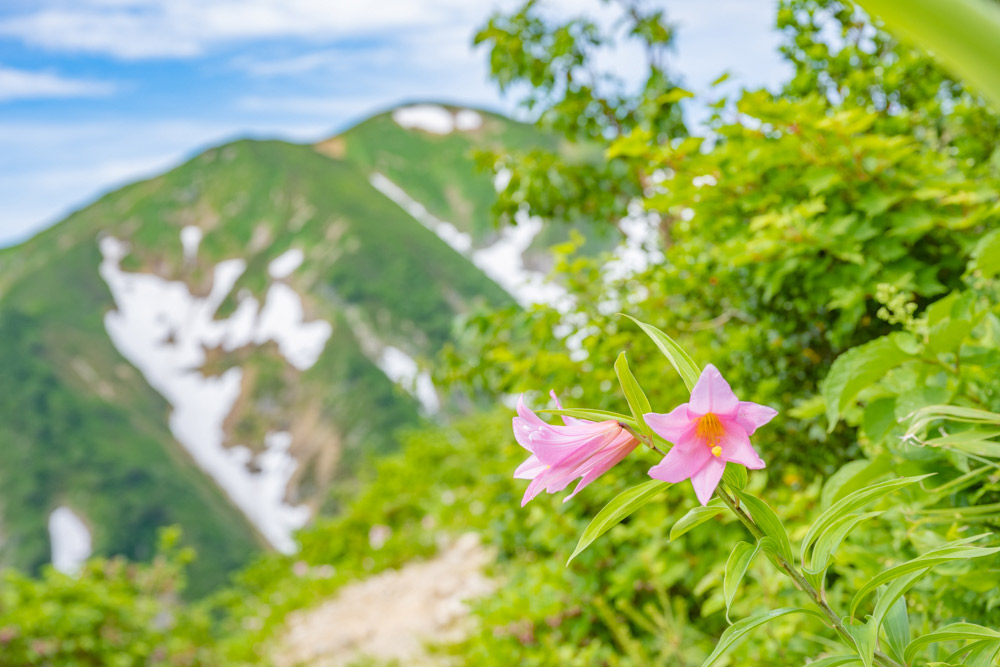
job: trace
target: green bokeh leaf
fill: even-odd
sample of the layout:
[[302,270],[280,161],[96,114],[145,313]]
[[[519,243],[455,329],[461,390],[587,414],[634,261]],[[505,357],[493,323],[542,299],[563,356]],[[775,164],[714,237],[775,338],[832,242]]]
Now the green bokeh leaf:
[[746,542],[740,541],[734,547],[726,564],[723,588],[726,606],[726,617],[729,621],[729,610],[737,589],[754,557],[760,549],[760,544],[752,545]]
[[652,431],[643,418],[644,414],[651,412],[651,406],[642,389],[639,385],[629,367],[625,352],[621,352],[613,366],[635,420],[642,432],[647,435],[651,435]]
[[665,490],[668,484],[659,480],[651,480],[627,490],[618,495],[599,512],[584,531],[574,551],[567,561],[567,565],[578,555],[598,538]]
[[684,382],[688,390],[692,390],[698,379],[701,372],[698,366],[682,347],[660,330],[653,326],[640,321],[628,315],[624,315],[640,327],[651,339],[677,371]]

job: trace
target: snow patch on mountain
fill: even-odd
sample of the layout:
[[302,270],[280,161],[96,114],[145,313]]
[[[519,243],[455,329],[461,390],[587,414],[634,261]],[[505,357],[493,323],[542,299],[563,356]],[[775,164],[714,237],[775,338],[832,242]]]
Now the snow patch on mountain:
[[206,376],[200,371],[206,360],[205,350],[221,347],[226,350],[274,340],[288,362],[302,371],[314,365],[333,330],[326,321],[306,322],[301,298],[288,285],[272,284],[262,310],[251,296],[243,298],[230,318],[215,319],[216,312],[247,266],[242,259],[226,260],[215,266],[212,290],[205,298],[193,295],[186,284],[149,274],[123,272],[119,263],[129,250],[127,244],[108,235],[99,241],[103,259],[99,270],[114,298],[116,309],[106,314],[104,326],[117,349],[174,408],[169,420],[171,431],[201,468],[211,476],[261,533],[276,548],[288,553],[296,549],[292,533],[306,522],[311,512],[306,505],[292,506],[285,501],[286,489],[297,463],[290,453],[290,435],[273,434],[265,438],[264,451],[255,456],[245,447],[224,448],[224,423],[240,393],[243,369],[234,367],[217,376]]
[[277,283],[271,285],[268,291],[265,304],[259,315],[256,332],[255,341],[258,345],[272,340],[277,343],[282,354],[293,366],[300,370],[305,370],[314,365],[322,353],[326,343],[332,332],[332,327],[328,322],[321,320],[306,322],[302,302],[298,294],[288,285]]
[[483,122],[482,116],[478,112],[467,109],[459,110],[455,115],[455,128],[460,131],[470,131],[478,129],[482,126]]
[[460,253],[467,255],[472,249],[472,237],[461,231],[451,223],[441,220],[432,214],[421,204],[412,198],[401,188],[381,173],[373,172],[370,178],[370,183],[381,192],[402,208],[410,215],[441,238],[447,244]]
[[428,371],[420,369],[416,361],[404,351],[393,346],[385,346],[382,351],[377,361],[377,365],[390,380],[404,388],[419,401],[427,414],[434,414],[440,410],[440,401]]
[[535,304],[558,305],[565,297],[565,290],[558,285],[547,281],[543,273],[530,270],[525,265],[523,255],[543,226],[541,220],[521,212],[514,218],[517,224],[503,228],[494,242],[482,248],[474,249],[471,236],[461,231],[452,223],[439,219],[397,185],[381,173],[374,172],[369,179],[373,186],[392,200],[454,249],[467,257],[480,269],[524,306]]
[[387,378],[419,401],[425,414],[430,415],[437,413],[440,409],[440,401],[429,372],[425,369],[421,369],[417,361],[407,353],[398,347],[387,345],[380,337],[375,329],[368,323],[360,310],[354,306],[346,305],[344,311],[347,322],[365,357],[369,359],[385,374]]
[[466,109],[460,110],[455,113],[439,105],[425,104],[418,104],[395,109],[392,113],[393,120],[402,127],[408,129],[416,129],[435,134],[446,135],[455,130],[464,131],[477,130],[482,124],[483,120],[480,113]]
[[197,255],[197,251],[203,236],[202,230],[196,226],[190,225],[185,227],[181,230],[180,237],[183,250],[184,259],[187,261],[193,261]]
[[90,532],[83,520],[67,506],[60,506],[51,512],[48,519],[48,528],[51,550],[51,563],[56,570],[71,575],[79,572],[85,562],[92,553],[92,540]]
[[295,248],[291,248],[280,255],[269,263],[268,269],[269,275],[275,279],[284,279],[291,275],[302,263],[304,258],[302,250]]

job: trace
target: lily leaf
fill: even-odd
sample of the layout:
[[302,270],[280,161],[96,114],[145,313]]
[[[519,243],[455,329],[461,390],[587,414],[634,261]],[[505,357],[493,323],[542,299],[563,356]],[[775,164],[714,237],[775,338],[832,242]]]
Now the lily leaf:
[[655,327],[640,321],[628,315],[622,314],[639,326],[653,341],[680,375],[688,390],[691,391],[699,378],[701,372],[698,366],[690,356],[671,338],[663,332]]
[[653,499],[667,488],[668,484],[659,480],[651,480],[627,490],[618,495],[599,512],[584,531],[574,551],[569,558],[567,565],[599,537]]

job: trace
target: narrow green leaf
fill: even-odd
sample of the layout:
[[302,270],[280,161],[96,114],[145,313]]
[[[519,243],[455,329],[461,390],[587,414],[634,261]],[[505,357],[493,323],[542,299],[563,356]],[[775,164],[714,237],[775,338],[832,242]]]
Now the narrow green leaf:
[[723,653],[745,641],[751,631],[779,617],[794,613],[804,613],[823,618],[818,613],[811,610],[800,608],[781,608],[770,611],[759,613],[736,622],[724,631],[714,650],[700,667],[710,667]]
[[740,490],[733,488],[732,490],[749,511],[754,521],[765,534],[776,541],[780,553],[787,561],[792,562],[791,547],[787,533],[782,523],[775,513],[764,501],[757,498]]
[[758,539],[758,546],[760,551],[764,553],[777,568],[781,567],[779,560],[779,557],[783,557],[778,542],[770,537],[766,536]]
[[825,532],[832,529],[838,520],[868,504],[897,490],[931,476],[926,475],[888,480],[860,490],[853,493],[838,501],[823,513],[811,527],[801,545],[800,558],[803,563],[807,562],[807,553],[812,544]]
[[855,655],[844,655],[840,656],[831,656],[812,661],[802,667],[844,667],[848,665],[857,664],[861,663],[860,659]]
[[625,352],[621,352],[615,362],[614,367],[629,406],[640,430],[648,436],[652,433],[651,428],[646,424],[643,415],[652,411],[649,401],[629,368]]
[[820,575],[828,568],[840,545],[847,535],[851,533],[858,524],[865,520],[879,516],[883,512],[872,512],[863,514],[848,514],[837,521],[817,539],[808,563],[803,562],[803,569],[810,574]]
[[984,521],[990,521],[1000,515],[1000,502],[991,504],[951,508],[945,508],[926,510],[920,510],[914,513],[926,518],[939,519],[944,522],[963,521],[967,522]]
[[923,443],[929,446],[958,446],[973,442],[987,441],[1000,436],[1000,429],[992,429],[972,428],[967,430],[925,440]]
[[747,469],[742,465],[734,463],[727,463],[723,473],[723,480],[729,487],[740,489],[744,489],[748,482],[748,476]]
[[966,423],[1000,425],[1000,413],[996,413],[974,408],[938,404],[926,406],[915,411],[907,416],[909,424],[905,438],[915,438],[917,434],[923,432],[930,423],[937,420],[948,420]]
[[944,2],[937,0],[861,0],[860,4],[867,10],[883,19],[892,30],[898,30],[934,54],[953,73],[965,79],[986,96],[996,108],[1000,107],[1000,9],[986,0],[951,0]]
[[860,635],[855,637],[860,655],[866,667],[872,667],[874,658],[874,652],[877,642],[880,628],[884,619],[897,600],[907,592],[929,569],[910,573],[893,581],[876,603],[875,608],[867,624],[863,626]]
[[[993,667],[995,658],[1000,649],[1000,640],[982,640],[973,642],[959,649],[946,658],[946,662],[950,662],[961,663],[961,667]],[[961,657],[965,655],[964,661]]]
[[845,496],[866,486],[876,479],[885,475],[891,464],[891,458],[885,453],[872,460],[862,459],[849,462],[832,474],[824,484],[821,494],[821,501],[820,505],[824,510]]
[[904,653],[904,661],[907,663],[911,662],[918,652],[924,647],[934,643],[952,641],[1000,640],[1000,632],[979,625],[968,623],[955,623],[943,627],[935,631],[916,638],[908,644]]
[[638,424],[635,419],[623,414],[599,410],[587,409],[543,409],[536,412],[546,414],[550,414],[594,421],[604,421],[611,420],[620,422],[638,430]]
[[653,499],[667,488],[668,484],[659,480],[651,480],[627,490],[618,495],[599,512],[584,531],[574,551],[567,562],[567,566],[578,555],[599,537]]
[[850,607],[850,616],[854,616],[858,606],[870,594],[880,587],[914,571],[932,568],[938,565],[959,560],[965,560],[983,557],[1000,551],[1000,547],[987,548],[958,545],[941,547],[879,573],[859,588],[852,600]]
[[906,647],[910,641],[910,630],[905,595],[901,595],[890,608],[885,618],[884,623],[888,647],[891,652],[898,661],[902,659]]
[[760,549],[760,544],[752,545],[746,542],[740,541],[733,548],[726,565],[723,590],[726,604],[726,617],[729,621],[729,610],[737,589],[754,557]]
[[653,326],[642,322],[626,314],[622,314],[634,322],[649,336],[679,374],[684,382],[688,390],[692,390],[699,377],[701,372],[699,367],[687,353],[675,341],[660,330]]
[[669,537],[671,542],[698,526],[710,520],[725,511],[726,507],[719,498],[714,498],[705,506],[697,506],[693,508],[677,521],[671,529]]
[[858,625],[854,624],[849,624],[845,626],[852,636],[859,656],[864,667],[873,667],[874,659],[874,654],[877,643],[877,628],[871,620],[867,623]]

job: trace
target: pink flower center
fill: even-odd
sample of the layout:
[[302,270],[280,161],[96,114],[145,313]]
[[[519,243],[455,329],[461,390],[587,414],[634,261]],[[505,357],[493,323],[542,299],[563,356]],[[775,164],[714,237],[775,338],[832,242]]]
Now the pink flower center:
[[696,437],[702,440],[710,448],[713,455],[717,457],[721,456],[722,451],[721,444],[724,433],[724,428],[718,417],[712,413],[708,413],[699,418],[696,428]]

